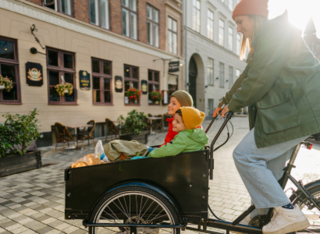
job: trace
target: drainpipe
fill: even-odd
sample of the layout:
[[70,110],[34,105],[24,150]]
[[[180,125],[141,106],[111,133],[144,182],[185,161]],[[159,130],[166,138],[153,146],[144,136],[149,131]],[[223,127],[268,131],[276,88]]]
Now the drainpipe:
[[184,46],[183,53],[183,57],[185,58],[184,67],[185,68],[184,71],[185,89],[187,91],[189,91],[189,88],[187,84],[189,83],[188,73],[188,69],[187,52],[187,0],[183,0],[182,2],[183,12],[182,16],[183,20],[183,48]]

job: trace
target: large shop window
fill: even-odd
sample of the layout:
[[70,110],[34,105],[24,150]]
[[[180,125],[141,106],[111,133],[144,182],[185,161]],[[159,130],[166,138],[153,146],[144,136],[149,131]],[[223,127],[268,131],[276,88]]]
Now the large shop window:
[[177,21],[169,17],[168,18],[168,52],[172,53],[177,54]]
[[148,70],[148,84],[149,100],[148,99],[149,104],[156,104],[154,100],[152,98],[150,94],[152,92],[156,91],[160,91],[160,86],[159,73],[158,71]]
[[0,37],[0,74],[4,77],[8,77],[12,81],[13,87],[9,92],[7,90],[3,89],[0,90],[0,104],[19,104],[21,101],[20,93],[19,72],[19,65],[17,53],[17,41],[9,38]]
[[103,60],[92,58],[92,62],[93,92],[93,104],[98,105],[111,105],[112,103],[112,93],[111,89],[112,77],[112,68],[111,63],[112,62]]
[[90,0],[90,21],[91,23],[104,28],[109,29],[109,0]]
[[139,89],[139,69],[140,68],[127,65],[124,65],[124,73],[125,89],[124,96],[125,104],[128,105],[140,105],[140,100],[139,98],[136,102],[133,98],[131,99],[127,97],[127,93],[128,89],[132,88]]
[[[77,104],[77,99],[75,75],[75,57],[74,53],[48,48],[47,51],[47,72],[48,82],[49,104],[64,104],[68,105]],[[55,88],[56,85],[64,82],[73,84],[73,91],[71,95],[65,94],[60,96]]]
[[156,47],[159,47],[159,11],[153,7],[149,5],[147,5],[147,28],[148,40],[148,44],[152,45]]
[[133,39],[137,39],[137,0],[122,0],[122,25],[123,35],[124,35]]
[[56,11],[64,13],[68,15],[72,15],[72,6],[73,4],[72,0],[44,0],[43,3],[43,5]]

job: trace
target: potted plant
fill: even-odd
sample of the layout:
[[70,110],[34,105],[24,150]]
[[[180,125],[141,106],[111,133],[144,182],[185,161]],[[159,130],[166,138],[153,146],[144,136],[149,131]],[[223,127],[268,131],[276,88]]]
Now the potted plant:
[[127,140],[135,140],[141,143],[147,144],[147,134],[142,134],[142,130],[146,125],[145,120],[147,117],[143,112],[139,112],[135,109],[134,109],[130,112],[129,112],[127,117],[125,119],[122,114],[119,116],[117,120],[119,124],[119,127],[121,132],[120,139]]
[[71,95],[73,91],[73,85],[70,83],[60,83],[62,84],[57,84],[55,87],[56,90],[60,96],[66,94],[64,93],[68,93],[68,95]]
[[0,75],[0,90],[6,89],[7,92],[9,92],[13,87],[12,81],[7,77],[2,77],[4,76]]
[[129,88],[127,91],[126,95],[129,99],[130,103],[131,102],[137,103],[139,98],[140,98],[142,92],[143,91],[135,88]]
[[162,93],[159,91],[153,91],[148,95],[150,95],[150,99],[156,104],[160,104],[159,103],[162,99]]
[[40,136],[38,129],[37,121],[36,117],[37,113],[36,109],[29,113],[31,114],[23,115],[18,114],[14,115],[7,113],[2,116],[6,118],[4,123],[0,125],[1,144],[0,145],[0,177],[24,171],[42,167],[41,156],[41,151],[28,151],[28,146]]

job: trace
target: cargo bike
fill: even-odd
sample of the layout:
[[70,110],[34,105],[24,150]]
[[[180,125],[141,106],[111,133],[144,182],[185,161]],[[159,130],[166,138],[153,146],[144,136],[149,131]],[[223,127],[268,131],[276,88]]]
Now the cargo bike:
[[[156,159],[148,158],[141,160],[131,160],[85,167],[65,169],[65,219],[82,219],[84,226],[88,228],[89,233],[111,233],[111,230],[124,233],[156,233],[167,231],[178,233],[187,229],[198,232],[211,233],[221,233],[216,230],[235,231],[245,233],[262,233],[261,227],[272,218],[272,208],[266,216],[258,216],[251,220],[248,226],[239,223],[255,209],[253,204],[232,222],[222,220],[214,214],[209,205],[209,189],[216,189],[209,186],[209,179],[213,179],[214,160],[213,156],[214,145],[234,113],[229,112],[211,144],[201,151],[183,153],[176,156]],[[310,148],[313,144],[302,142],[296,146],[291,158],[284,170],[284,174],[279,182],[284,189],[289,179],[297,188],[292,193],[290,198],[294,205],[298,203],[308,218],[312,226],[302,232],[320,232],[319,220],[320,208],[320,180],[304,185],[293,178],[290,173],[299,150],[302,145]],[[207,132],[216,118],[214,118],[205,132]],[[230,136],[228,131],[228,138],[220,147],[227,142]],[[209,218],[209,212],[216,218]]]

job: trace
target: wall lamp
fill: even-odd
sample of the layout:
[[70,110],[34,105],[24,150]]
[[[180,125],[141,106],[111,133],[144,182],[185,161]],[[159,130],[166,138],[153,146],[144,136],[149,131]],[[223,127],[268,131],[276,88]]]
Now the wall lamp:
[[47,55],[44,53],[42,53],[38,51],[35,47],[31,47],[33,48],[30,48],[30,53],[35,54],[39,53],[40,54]]
[[227,82],[228,82],[228,80],[224,81]]
[[216,77],[216,80],[220,79],[218,78],[220,77]]

